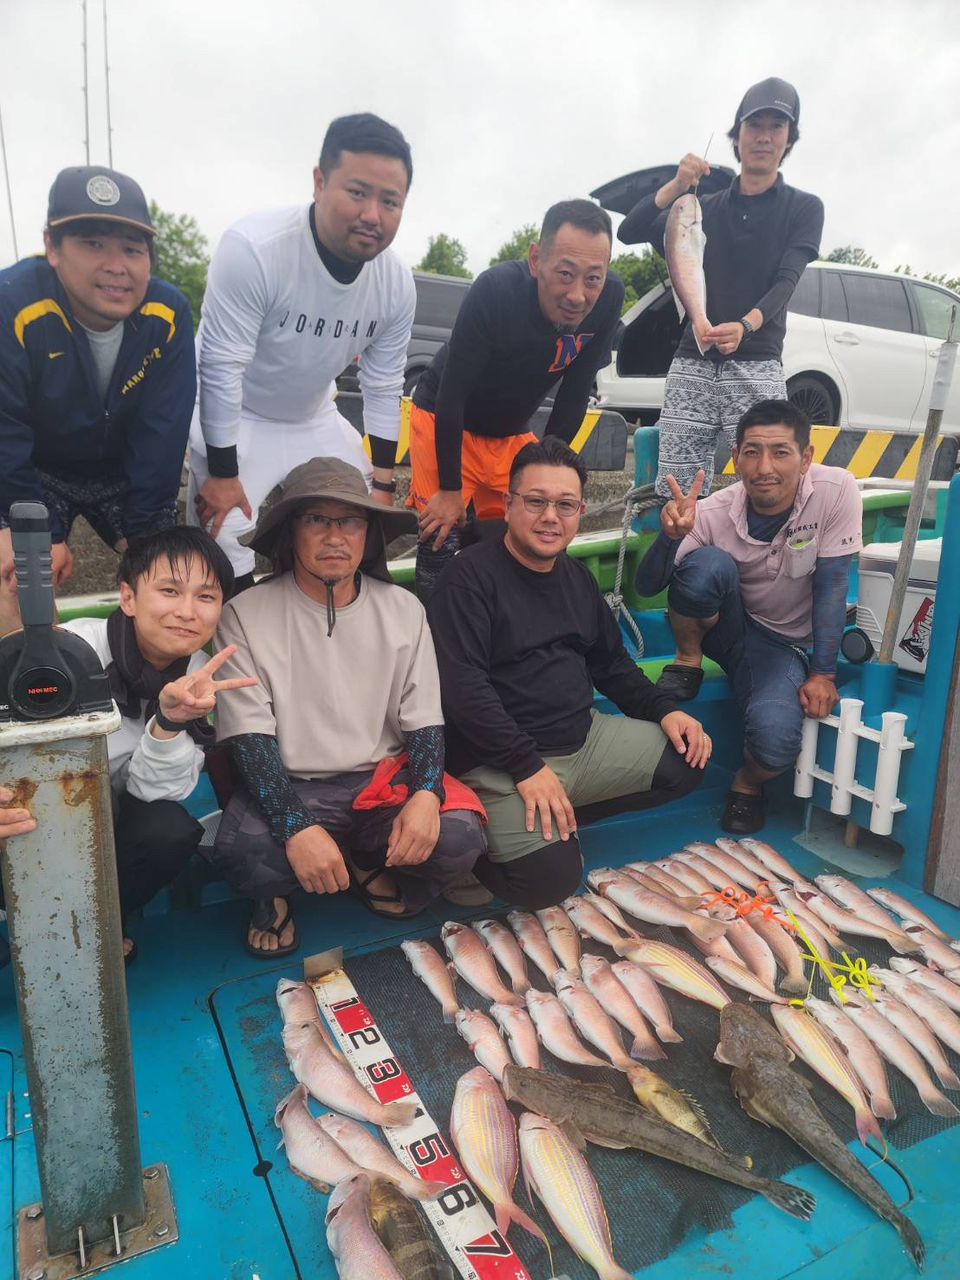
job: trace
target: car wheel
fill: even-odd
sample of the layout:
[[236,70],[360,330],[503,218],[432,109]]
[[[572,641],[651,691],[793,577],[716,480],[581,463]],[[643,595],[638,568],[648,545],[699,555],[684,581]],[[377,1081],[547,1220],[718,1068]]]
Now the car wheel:
[[419,367],[407,373],[404,380],[403,389],[403,396],[408,397],[412,396],[414,390],[424,370]]
[[813,425],[836,425],[839,414],[839,398],[835,386],[813,374],[801,374],[791,379],[787,385],[788,400],[803,411]]

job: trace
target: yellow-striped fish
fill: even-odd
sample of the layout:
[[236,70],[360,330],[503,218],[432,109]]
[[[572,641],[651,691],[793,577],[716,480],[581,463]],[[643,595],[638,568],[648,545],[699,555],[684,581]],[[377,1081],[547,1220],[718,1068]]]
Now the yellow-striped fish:
[[451,1135],[464,1169],[492,1204],[498,1231],[505,1237],[512,1221],[544,1241],[544,1234],[534,1221],[513,1202],[513,1190],[518,1170],[518,1153],[515,1121],[495,1080],[483,1067],[476,1067],[459,1077],[450,1119]]
[[519,1139],[524,1176],[529,1193],[535,1192],[557,1228],[578,1256],[596,1271],[601,1280],[633,1280],[633,1276],[617,1264],[612,1255],[612,1244],[608,1219],[598,1187],[584,1156],[567,1136],[549,1119],[526,1111],[520,1118]]
[[617,952],[648,971],[658,982],[694,999],[721,1010],[731,1002],[730,997],[709,971],[681,950],[664,943],[642,939],[635,943],[624,942],[616,948]]

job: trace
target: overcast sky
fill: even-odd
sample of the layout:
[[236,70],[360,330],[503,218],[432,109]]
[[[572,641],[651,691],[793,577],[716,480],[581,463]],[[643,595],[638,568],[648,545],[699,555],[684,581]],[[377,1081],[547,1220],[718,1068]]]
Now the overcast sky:
[[[416,174],[394,249],[412,266],[421,258],[430,235],[443,231],[462,240],[475,273],[519,224],[539,221],[546,207],[634,169],[678,160],[687,149],[701,153],[713,132],[708,160],[734,164],[725,134],[744,89],[770,74],[793,81],[801,97],[801,140],[784,168],[788,182],[821,195],[827,209],[823,252],[848,242],[862,245],[888,270],[899,264],[960,276],[960,62],[960,7],[955,0],[839,0],[773,5],[748,0],[402,0],[164,0],[108,0],[114,167],[131,174],[168,211],[193,214],[212,244],[244,212],[310,200],[312,170],[326,125],[337,114],[372,109],[400,127],[412,144]],[[80,0],[0,0],[0,96],[20,255],[39,249],[49,186],[59,167],[85,162]],[[107,162],[101,0],[88,0],[91,160]],[[0,205],[0,266],[15,260],[5,200]]]

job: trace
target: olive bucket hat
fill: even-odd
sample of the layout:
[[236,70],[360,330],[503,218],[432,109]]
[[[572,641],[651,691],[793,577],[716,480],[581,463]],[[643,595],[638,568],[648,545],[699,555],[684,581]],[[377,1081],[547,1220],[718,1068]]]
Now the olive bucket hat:
[[418,521],[415,511],[382,505],[369,494],[363,475],[357,468],[336,457],[316,457],[294,468],[283,480],[279,497],[269,508],[261,513],[255,531],[238,539],[242,543],[267,558],[273,559],[278,539],[288,520],[309,503],[322,499],[336,500],[360,508],[372,516],[360,570],[389,583],[393,582],[386,567],[386,545],[399,535],[416,532]]

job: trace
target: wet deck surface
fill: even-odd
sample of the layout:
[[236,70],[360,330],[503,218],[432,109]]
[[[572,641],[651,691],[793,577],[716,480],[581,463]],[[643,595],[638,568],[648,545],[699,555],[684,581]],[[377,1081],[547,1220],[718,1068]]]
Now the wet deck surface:
[[[279,975],[299,976],[297,964],[261,964],[241,950],[246,905],[228,902],[137,921],[140,961],[129,971],[128,982],[144,1164],[163,1161],[170,1167],[181,1237],[178,1245],[127,1264],[123,1276],[141,1280],[177,1275],[184,1280],[294,1280],[326,1280],[336,1274],[322,1232],[325,1199],[291,1173],[277,1144],[272,1109],[293,1083],[284,1063],[274,991]],[[701,1193],[672,1208],[668,1254],[658,1257],[659,1243],[635,1250],[629,1235],[666,1204],[658,1162],[641,1154],[604,1152],[591,1159],[610,1207],[618,1256],[649,1280],[721,1275],[777,1280],[800,1274],[813,1280],[898,1280],[916,1274],[895,1233],[821,1170],[801,1163],[786,1176],[816,1194],[819,1208],[809,1224],[798,1223],[755,1196],[747,1201],[700,1178]],[[927,1245],[927,1275],[944,1280],[960,1274],[954,1215],[960,1156],[960,1129],[935,1122],[933,1134],[904,1147],[895,1129],[890,1133],[898,1162],[912,1182],[917,1196],[908,1211]],[[39,1189],[9,967],[0,976],[0,1044],[8,1050],[0,1064],[0,1088],[6,1089],[12,1066],[16,1133],[0,1157],[0,1195],[11,1210],[5,1216],[6,1240],[0,1242],[0,1277],[15,1276],[12,1209],[38,1198]],[[723,787],[715,786],[683,806],[635,821],[619,820],[583,831],[584,850],[591,865],[662,856],[689,840],[715,837]],[[341,944],[351,956],[395,946],[403,935],[431,936],[454,911],[446,905],[418,919],[416,929],[376,920],[350,897],[300,905],[303,956]],[[358,989],[367,996],[415,1084],[435,1092],[434,1118],[446,1126],[452,1094],[442,1103],[446,1077],[419,1056],[404,1002],[412,979],[397,952],[393,989],[382,958],[354,960]],[[759,1172],[785,1140],[738,1116],[730,1093],[726,1118],[705,1098],[720,1131],[727,1125],[732,1146],[753,1151]],[[792,842],[800,814],[796,809],[771,821],[764,835],[807,875],[822,869],[816,859]],[[449,1047],[448,1076],[472,1065],[455,1032],[435,1019]],[[955,936],[960,936],[960,912],[926,899],[923,908]],[[700,1017],[681,996],[669,996],[683,1031]],[[575,1280],[590,1273],[561,1245],[555,1260]],[[670,1065],[689,1070],[686,1044],[669,1047]],[[903,1187],[885,1170],[878,1174],[899,1203]],[[546,1275],[535,1252],[523,1254],[534,1276]],[[632,1187],[630,1221],[622,1208],[622,1185]],[[914,899],[917,893],[889,879],[883,882]],[[725,1072],[704,1059],[703,1075]],[[738,1145],[745,1124],[750,1142]],[[375,975],[377,990],[364,992]],[[524,1250],[519,1231],[512,1243]]]

